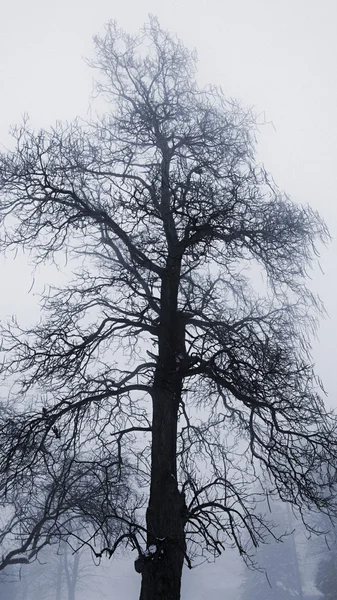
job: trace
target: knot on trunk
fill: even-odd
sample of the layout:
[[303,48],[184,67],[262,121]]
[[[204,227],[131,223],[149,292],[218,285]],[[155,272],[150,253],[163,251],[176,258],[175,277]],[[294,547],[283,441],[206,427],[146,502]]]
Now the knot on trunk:
[[163,539],[159,539],[157,544],[150,545],[145,552],[140,554],[133,564],[137,573],[141,573],[144,571],[145,565],[150,563],[154,566],[158,564],[159,560],[160,562],[164,555],[164,545],[167,540]]

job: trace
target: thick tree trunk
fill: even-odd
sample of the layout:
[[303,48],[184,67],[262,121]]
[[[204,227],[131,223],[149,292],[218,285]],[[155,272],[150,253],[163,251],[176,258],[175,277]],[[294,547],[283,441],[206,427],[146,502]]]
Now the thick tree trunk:
[[142,580],[140,600],[180,600],[181,579],[186,546],[184,529],[185,503],[183,495],[178,489],[177,476],[177,435],[178,413],[182,390],[182,377],[179,365],[185,350],[184,332],[185,326],[177,311],[177,302],[180,268],[179,258],[167,263],[167,276],[163,278],[159,341],[159,353],[152,393],[153,410],[152,427],[151,483],[149,504],[147,511],[147,552],[136,561],[136,570],[142,574]]
[[185,504],[183,495],[179,492],[176,479],[175,456],[175,442],[173,447],[172,440],[176,440],[177,418],[177,413],[172,401],[172,396],[163,389],[161,395],[154,402],[154,412],[153,419],[154,429],[152,459],[152,481],[150,499],[147,514],[148,544],[148,553],[140,559],[140,570],[142,574],[142,583],[140,600],[180,600],[181,578],[185,552],[184,515]]

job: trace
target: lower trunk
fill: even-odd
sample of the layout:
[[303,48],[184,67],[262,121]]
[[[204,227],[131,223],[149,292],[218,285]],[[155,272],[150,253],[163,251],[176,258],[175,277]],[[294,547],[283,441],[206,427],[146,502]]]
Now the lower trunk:
[[172,546],[171,548],[167,547],[164,551],[163,556],[154,557],[153,560],[148,560],[144,562],[144,566],[142,574],[142,580],[140,600],[180,600],[181,581],[183,565],[183,553]]
[[148,537],[153,544],[149,544],[147,553],[139,558],[136,567],[142,575],[142,580],[140,600],[180,600],[181,579],[186,547],[184,528],[184,514],[185,504],[183,495],[176,490],[173,497],[169,492],[164,505],[149,506],[147,514],[148,531],[158,530],[158,515],[166,514],[166,526],[161,529],[161,535]]
[[61,600],[62,590],[62,566],[63,568],[62,562],[63,558],[61,554],[59,554],[57,562],[56,582],[55,589],[55,600]]
[[147,525],[147,551],[139,557],[135,564],[135,568],[142,576],[140,600],[180,600],[181,579],[186,547],[184,527],[185,527],[185,501],[184,496],[178,489],[177,477],[176,456],[178,408],[181,391],[181,381],[175,376],[171,376],[159,368],[153,390],[153,408],[151,484],[149,504],[146,517]]
[[66,576],[67,587],[68,595],[68,600],[75,600],[76,587],[78,576],[80,555],[78,549],[75,554],[72,561],[69,561],[68,551],[68,547],[69,546],[65,545],[64,561],[64,565]]

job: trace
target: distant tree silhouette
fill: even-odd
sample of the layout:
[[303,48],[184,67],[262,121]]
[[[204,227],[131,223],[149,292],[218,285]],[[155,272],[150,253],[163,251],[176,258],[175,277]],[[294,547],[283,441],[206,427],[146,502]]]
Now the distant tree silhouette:
[[328,600],[335,599],[337,587],[337,553],[336,530],[334,522],[328,518],[324,513],[317,515],[314,522],[315,529],[322,534],[314,538],[310,539],[308,546],[307,553],[311,563],[315,563],[315,567],[312,569],[316,588],[322,593],[324,600]]
[[26,597],[30,600],[76,600],[83,592],[83,588],[92,589],[92,582],[95,566],[92,564],[90,556],[85,557],[83,549],[74,553],[66,543],[62,543],[58,545],[47,546],[39,553],[39,557],[32,564],[26,565],[20,569],[20,573],[16,572],[16,580],[17,600],[22,600]]
[[289,600],[294,597],[303,600],[302,585],[295,542],[290,515],[286,506],[274,501],[271,516],[275,525],[274,534],[279,536],[277,540],[270,535],[266,540],[266,543],[259,546],[253,557],[255,565],[254,569],[246,570],[240,598],[242,600],[259,600],[263,599],[274,600]]
[[7,577],[0,579],[0,596],[1,600],[18,600],[17,589],[17,587],[14,576],[7,576]]
[[315,579],[315,583],[317,588],[323,595],[323,600],[335,600],[336,596],[337,584],[337,555],[336,548],[334,548],[327,557],[319,561]]

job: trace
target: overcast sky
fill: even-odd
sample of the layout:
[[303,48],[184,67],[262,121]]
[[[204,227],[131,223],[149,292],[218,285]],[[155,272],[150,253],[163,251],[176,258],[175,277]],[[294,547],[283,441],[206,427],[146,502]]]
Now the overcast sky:
[[[273,175],[277,183],[297,201],[311,204],[321,212],[327,222],[333,237],[337,240],[337,37],[336,32],[337,0],[179,0],[114,0],[14,0],[7,2],[3,0],[0,24],[0,75],[1,91],[0,142],[7,144],[9,124],[20,121],[22,115],[28,112],[34,125],[47,127],[58,119],[70,120],[79,115],[86,115],[93,75],[82,58],[92,54],[92,35],[101,31],[106,20],[116,19],[123,28],[135,33],[150,13],[156,14],[163,26],[177,33],[187,46],[198,50],[200,83],[220,83],[226,95],[238,98],[246,105],[253,107],[268,124],[260,127],[259,158]],[[337,337],[336,266],[337,245],[335,240],[322,255],[321,265],[325,275],[315,271],[312,285],[322,296],[331,319],[322,324],[314,353],[318,369],[329,395],[329,402],[337,407],[337,375],[335,346]],[[29,274],[20,273],[21,266],[6,268],[0,260],[1,291],[0,317],[12,310],[22,312],[28,306],[24,295],[29,286]]]

